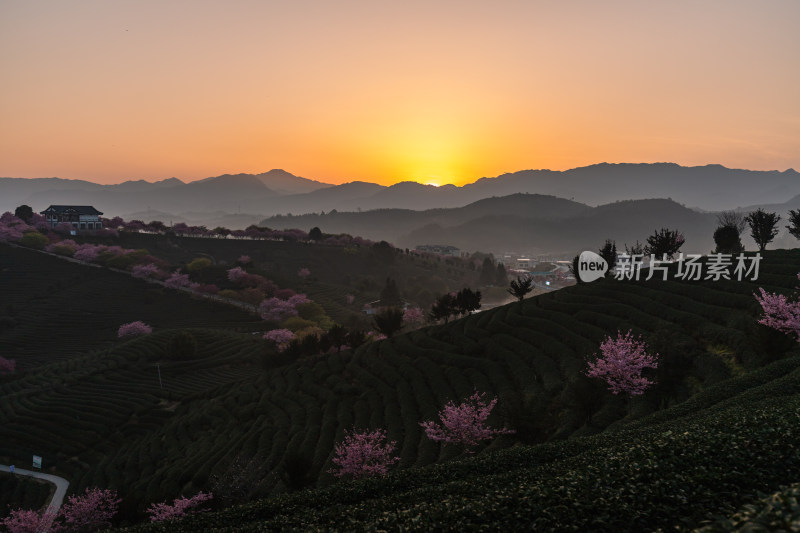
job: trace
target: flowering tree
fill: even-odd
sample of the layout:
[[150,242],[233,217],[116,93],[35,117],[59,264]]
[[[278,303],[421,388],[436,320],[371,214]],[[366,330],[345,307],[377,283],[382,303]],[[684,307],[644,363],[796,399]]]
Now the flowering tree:
[[212,499],[213,493],[203,493],[202,491],[190,498],[181,497],[174,500],[172,505],[165,502],[152,504],[147,510],[152,522],[158,522],[166,520],[173,520],[180,519],[192,513],[194,509],[204,502]]
[[233,282],[236,282],[248,274],[246,271],[240,267],[235,267],[228,270],[227,273],[228,279]]
[[295,334],[291,331],[287,329],[275,329],[265,333],[263,337],[264,339],[275,343],[279,351],[283,351],[291,341],[295,338]]
[[411,307],[404,310],[403,321],[414,326],[420,325],[424,321],[425,315],[421,308],[415,307]]
[[121,325],[118,331],[118,338],[138,336],[146,335],[152,333],[152,327],[140,321],[133,322]]
[[15,360],[10,360],[0,356],[0,374],[7,373],[13,373],[15,369]]
[[265,320],[275,322],[279,322],[289,317],[298,315],[297,306],[301,304],[309,302],[304,294],[294,294],[287,300],[283,300],[277,297],[273,297],[262,301],[259,307],[259,315]]
[[642,371],[646,368],[657,368],[657,362],[658,354],[651,355],[646,352],[646,346],[640,337],[634,338],[630,330],[623,336],[619,331],[616,338],[607,337],[600,345],[601,356],[594,361],[589,363],[588,377],[602,378],[606,381],[613,394],[625,393],[631,396],[641,395],[654,382],[642,376]]
[[86,262],[90,262],[94,261],[97,257],[102,247],[90,244],[83,244],[77,246],[72,258],[82,261]]
[[238,263],[242,265],[247,265],[251,263],[251,258],[247,255],[241,255],[237,260]]
[[191,287],[192,283],[189,279],[188,274],[182,274],[178,271],[171,274],[172,275],[163,282],[169,288],[177,289],[185,287]]
[[347,304],[353,304],[355,300],[355,296],[351,294],[347,294],[346,297]]
[[[800,302],[795,301],[791,301],[784,295],[775,294],[766,292],[763,288],[759,288],[760,295],[754,295],[756,299],[761,306],[763,311],[763,316],[758,322],[764,325],[795,337],[800,343]],[[800,278],[800,272],[797,277]]]
[[63,528],[67,531],[81,532],[105,529],[111,526],[111,518],[116,514],[118,505],[121,500],[117,498],[116,490],[103,490],[96,488],[87,488],[83,496],[68,496],[68,502],[64,504],[57,518],[63,522]]
[[515,433],[514,431],[506,428],[495,429],[486,425],[486,421],[497,402],[496,397],[488,402],[484,398],[486,394],[475,391],[472,395],[457,405],[450,400],[439,413],[441,425],[433,421],[425,421],[420,424],[425,430],[426,436],[432,440],[452,444],[463,446],[467,453],[471,453],[471,448],[477,446],[481,441],[491,439],[498,435]]
[[9,533],[39,533],[43,531],[47,531],[48,525],[52,522],[53,516],[47,513],[40,515],[37,511],[29,510],[16,509],[11,511],[8,517],[0,521],[0,524],[4,526]]
[[309,268],[301,268],[298,272],[298,276],[304,279],[311,275]]
[[151,277],[159,271],[158,267],[152,263],[144,264],[134,265],[131,270],[133,277],[143,279]]
[[346,431],[344,440],[337,444],[334,451],[336,455],[332,461],[338,468],[328,471],[338,477],[342,477],[346,475],[352,475],[354,479],[376,475],[385,475],[391,465],[399,461],[399,457],[393,456],[396,446],[396,441],[385,443],[386,431],[382,429],[378,429],[372,432],[366,432]]

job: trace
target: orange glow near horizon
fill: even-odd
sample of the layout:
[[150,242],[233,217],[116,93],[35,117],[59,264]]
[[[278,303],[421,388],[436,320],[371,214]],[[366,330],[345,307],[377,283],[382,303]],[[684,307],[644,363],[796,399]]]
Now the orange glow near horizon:
[[698,3],[687,0],[656,4],[628,1],[563,3],[520,1],[443,3],[411,1],[399,5],[352,0],[342,3],[301,0],[289,3],[240,0],[218,4],[187,1],[118,3],[93,0],[78,3],[9,1],[0,5],[0,66],[7,75],[0,90],[0,177],[60,177],[114,183],[132,179],[158,180],[173,177],[189,181],[227,173],[261,173],[277,167],[299,176],[334,184],[357,180],[388,184],[409,180],[439,185],[464,183],[533,167],[561,170],[603,162],[673,162],[684,165],[714,164],[759,170],[800,168],[800,69],[800,34],[794,26],[800,18],[800,3],[781,0],[759,3],[737,0]]

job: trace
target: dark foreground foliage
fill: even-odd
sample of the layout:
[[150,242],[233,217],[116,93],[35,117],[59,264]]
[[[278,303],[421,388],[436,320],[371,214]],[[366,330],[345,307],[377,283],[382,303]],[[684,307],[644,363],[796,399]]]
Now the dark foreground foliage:
[[730,531],[746,522],[766,526],[773,520],[797,520],[796,486],[764,501],[760,494],[778,491],[789,479],[800,479],[800,358],[794,357],[774,364],[749,376],[717,385],[696,398],[707,408],[689,414],[680,406],[659,414],[661,421],[642,421],[640,427],[531,447],[524,446],[359,482],[343,483],[326,489],[276,497],[222,512],[190,518],[180,523],[141,526],[126,531],[332,531],[428,531],[432,530],[455,531],[685,531],[717,523],[707,531]]

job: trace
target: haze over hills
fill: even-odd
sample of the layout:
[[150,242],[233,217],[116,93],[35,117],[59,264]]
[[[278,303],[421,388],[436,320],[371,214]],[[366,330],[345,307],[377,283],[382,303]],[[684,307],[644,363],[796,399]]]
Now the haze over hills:
[[23,203],[42,209],[52,203],[96,204],[99,209],[112,215],[141,211],[149,207],[176,214],[188,209],[198,212],[212,211],[247,212],[268,216],[283,213],[301,214],[320,211],[388,208],[427,209],[439,207],[460,207],[484,198],[524,192],[559,196],[594,206],[623,199],[670,198],[680,203],[709,210],[729,209],[746,205],[783,202],[800,193],[800,175],[792,169],[781,172],[730,169],[717,165],[685,167],[669,163],[645,164],[608,164],[604,163],[565,171],[526,170],[478,180],[460,187],[449,185],[438,187],[405,181],[391,186],[360,182],[333,185],[292,175],[284,170],[273,170],[260,174],[228,174],[185,183],[175,178],[155,182],[131,181],[116,185],[99,185],[85,180],[0,178],[0,209],[9,210]]
[[[716,225],[716,214],[701,213],[666,199],[628,200],[594,207],[557,197],[529,194],[515,194],[503,197],[485,199],[460,208],[423,210],[382,209],[362,212],[336,212],[287,217],[281,216],[262,220],[261,225],[272,227],[320,227],[325,233],[357,233],[368,238],[390,240],[397,246],[412,248],[421,244],[449,244],[468,251],[477,250],[498,253],[513,250],[535,253],[563,255],[600,247],[606,238],[614,239],[621,249],[625,243],[642,242],[656,230],[665,227],[680,229],[687,239],[686,251],[708,253],[714,246],[712,235]],[[745,238],[744,245],[752,249],[755,244]]]

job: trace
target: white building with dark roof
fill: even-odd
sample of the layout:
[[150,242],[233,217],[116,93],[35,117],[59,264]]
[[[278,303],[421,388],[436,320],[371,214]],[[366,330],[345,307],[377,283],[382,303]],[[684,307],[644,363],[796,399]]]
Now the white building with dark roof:
[[52,205],[40,213],[45,217],[49,225],[53,227],[61,223],[68,223],[72,225],[74,229],[78,231],[82,230],[95,231],[103,228],[100,218],[103,213],[98,211],[92,206]]

